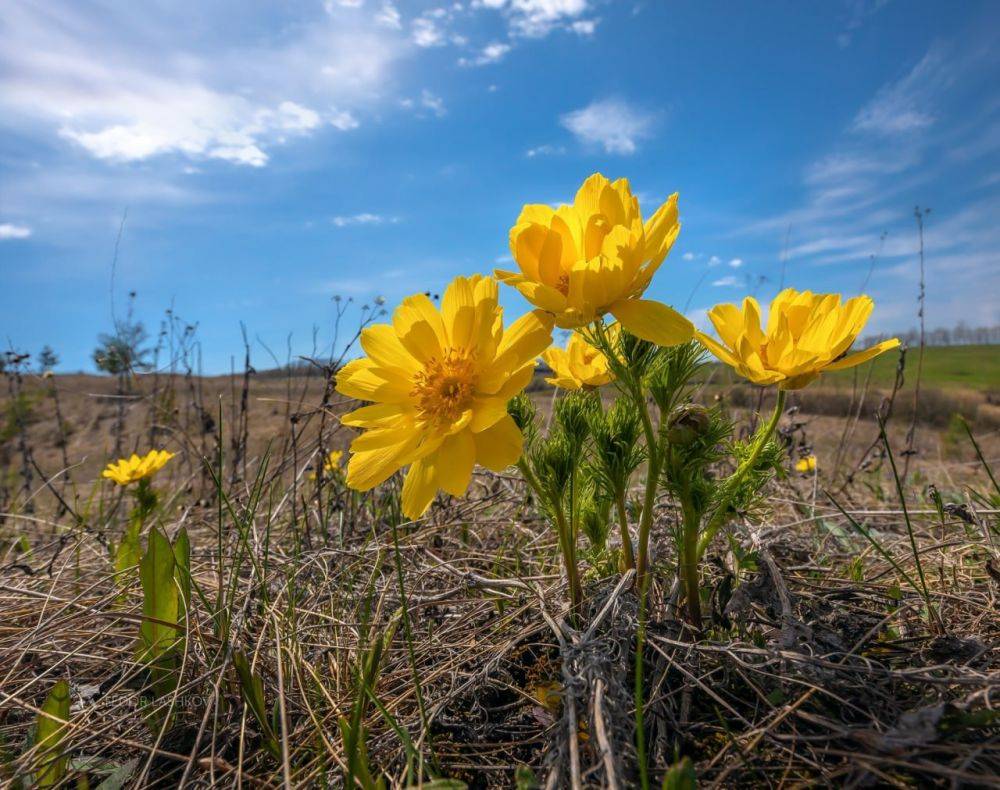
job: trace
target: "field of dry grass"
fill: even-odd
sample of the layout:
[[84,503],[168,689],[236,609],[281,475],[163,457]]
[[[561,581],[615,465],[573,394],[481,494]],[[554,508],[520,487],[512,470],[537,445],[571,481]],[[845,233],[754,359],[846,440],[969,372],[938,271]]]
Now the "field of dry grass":
[[[553,536],[517,474],[478,471],[467,499],[440,497],[425,518],[395,527],[399,480],[365,495],[347,490],[338,479],[312,479],[318,457],[350,441],[335,417],[350,406],[322,378],[231,378],[140,377],[123,392],[112,379],[82,376],[24,377],[6,400],[0,497],[0,775],[13,783],[40,776],[56,757],[30,740],[55,682],[68,680],[72,705],[57,751],[68,758],[64,781],[99,786],[343,786],[349,767],[359,786],[490,787],[634,786],[637,778],[634,705],[637,602],[630,578],[599,557],[584,555],[585,613],[574,626],[566,616],[565,586]],[[648,751],[653,781],[668,787],[744,787],[995,786],[1000,769],[998,563],[1000,493],[987,468],[1000,460],[1000,435],[989,411],[969,413],[982,457],[954,419],[917,419],[909,459],[909,413],[901,405],[887,425],[895,462],[909,465],[901,499],[870,408],[862,408],[860,384],[842,408],[795,403],[778,427],[789,458],[768,490],[768,511],[734,518],[708,551],[705,574],[706,631],[694,640],[677,610],[676,559],[668,534],[678,518],[676,503],[664,495],[655,508],[653,576],[643,678]],[[162,503],[157,522],[169,537],[184,527],[191,540],[192,599],[180,622],[184,648],[171,693],[154,700],[170,726],[149,726],[151,671],[135,658],[140,625],[148,616],[138,575],[115,570],[108,553],[124,527],[129,504],[121,491],[97,477],[110,456],[154,446],[179,453],[153,481]],[[770,406],[753,391],[709,385],[701,397],[724,405],[744,431]],[[941,623],[935,626],[911,580],[923,576]],[[817,472],[795,472],[794,460],[815,454]],[[532,396],[545,414],[552,391],[538,387]],[[362,726],[352,734],[342,726],[354,716]]]

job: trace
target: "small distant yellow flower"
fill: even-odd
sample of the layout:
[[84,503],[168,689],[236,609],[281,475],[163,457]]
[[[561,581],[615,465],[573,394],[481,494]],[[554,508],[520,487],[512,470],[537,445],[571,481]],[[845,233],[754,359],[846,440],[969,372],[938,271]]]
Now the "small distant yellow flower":
[[323,469],[325,473],[330,474],[337,472],[340,468],[340,463],[344,453],[342,450],[333,450],[328,455],[324,462]]
[[340,418],[344,425],[366,429],[352,443],[346,485],[358,490],[369,490],[388,479],[395,471],[409,465],[402,492],[403,514],[415,519],[426,511],[439,488],[457,497],[466,491],[476,462],[497,472],[516,462],[522,453],[522,435],[507,411],[507,402],[527,385],[533,376],[536,358],[551,342],[552,318],[539,311],[529,312],[504,330],[496,280],[478,275],[456,278],[444,292],[440,312],[426,295],[419,294],[406,298],[393,314],[392,324],[373,325],[363,330],[360,341],[367,357],[351,361],[337,374],[337,391],[345,396],[373,402]]
[[533,305],[552,314],[558,327],[570,329],[585,326],[611,312],[626,330],[639,337],[666,347],[690,340],[694,328],[686,318],[662,303],[641,298],[679,233],[677,194],[672,195],[645,223],[628,181],[624,178],[611,182],[598,172],[587,179],[577,193],[573,204],[554,209],[546,204],[525,205],[510,235],[510,250],[521,272],[495,270],[496,278],[518,289]]
[[759,303],[752,297],[744,298],[742,309],[732,304],[718,304],[708,314],[723,343],[698,331],[695,335],[716,357],[733,368],[742,376],[759,385],[778,384],[780,389],[791,390],[803,388],[825,372],[853,367],[899,345],[898,338],[884,341],[862,351],[845,356],[866,323],[875,303],[866,294],[842,302],[839,294],[814,294],[809,291],[799,292],[790,288],[779,293],[771,303],[765,332],[761,328]]
[[[345,453],[341,450],[334,450],[329,452],[323,463],[323,471],[325,476],[330,477],[340,473],[340,463]],[[310,479],[317,480],[317,473],[310,474]]]
[[102,472],[102,477],[112,480],[119,485],[123,486],[150,476],[163,467],[176,454],[163,450],[152,450],[141,458],[134,453],[129,459],[120,459],[115,463],[110,463]]
[[[565,349],[552,347],[543,352],[542,359],[552,370],[555,375],[545,380],[548,384],[568,390],[592,389],[611,382],[614,378],[605,355],[577,332],[573,332],[570,336]],[[617,335],[617,323],[609,333],[612,339]]]
[[807,473],[815,471],[817,466],[817,460],[815,455],[809,455],[798,460],[795,465],[795,470],[803,473]]

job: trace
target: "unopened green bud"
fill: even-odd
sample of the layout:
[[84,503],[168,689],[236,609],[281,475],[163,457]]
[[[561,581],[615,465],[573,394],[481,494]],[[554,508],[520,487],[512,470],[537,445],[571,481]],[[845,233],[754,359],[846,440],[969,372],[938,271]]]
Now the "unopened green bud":
[[684,446],[694,442],[707,431],[710,425],[710,415],[706,408],[697,404],[683,404],[672,411],[668,419],[666,435],[668,440],[673,444]]

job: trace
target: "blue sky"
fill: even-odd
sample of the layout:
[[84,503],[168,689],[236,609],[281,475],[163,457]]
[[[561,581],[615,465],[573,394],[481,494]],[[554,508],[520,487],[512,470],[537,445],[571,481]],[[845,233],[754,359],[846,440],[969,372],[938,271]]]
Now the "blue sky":
[[[649,292],[703,321],[705,308],[752,293],[767,299],[784,284],[855,294],[867,278],[872,254],[879,253],[867,290],[877,301],[872,331],[899,331],[915,326],[917,280],[914,205],[931,206],[926,235],[929,325],[1000,323],[1000,6],[993,2],[612,2],[608,0],[473,0],[454,3],[369,0],[170,2],[0,0],[0,320],[5,342],[32,353],[48,342],[63,359],[62,369],[88,369],[96,335],[110,327],[112,292],[120,313],[128,290],[137,291],[137,314],[154,332],[166,307],[198,326],[205,369],[222,373],[240,349],[239,322],[269,347],[309,354],[315,325],[321,347],[329,342],[334,293],[363,302],[380,293],[389,304],[414,291],[441,291],[451,276],[509,266],[507,233],[523,202],[566,202],[589,173],[628,177],[647,212],[678,190],[683,230]],[[110,274],[116,236],[127,208],[114,283]],[[510,319],[527,307],[512,291],[504,299]],[[254,343],[255,362],[268,364],[263,345]]]

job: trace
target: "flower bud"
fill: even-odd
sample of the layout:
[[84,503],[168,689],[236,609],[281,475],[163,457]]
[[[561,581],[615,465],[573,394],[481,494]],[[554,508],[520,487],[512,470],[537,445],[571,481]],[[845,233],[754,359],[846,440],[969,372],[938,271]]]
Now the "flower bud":
[[706,432],[710,424],[710,415],[706,408],[697,404],[684,404],[674,409],[669,415],[666,434],[667,438],[672,444],[681,445],[689,445]]

